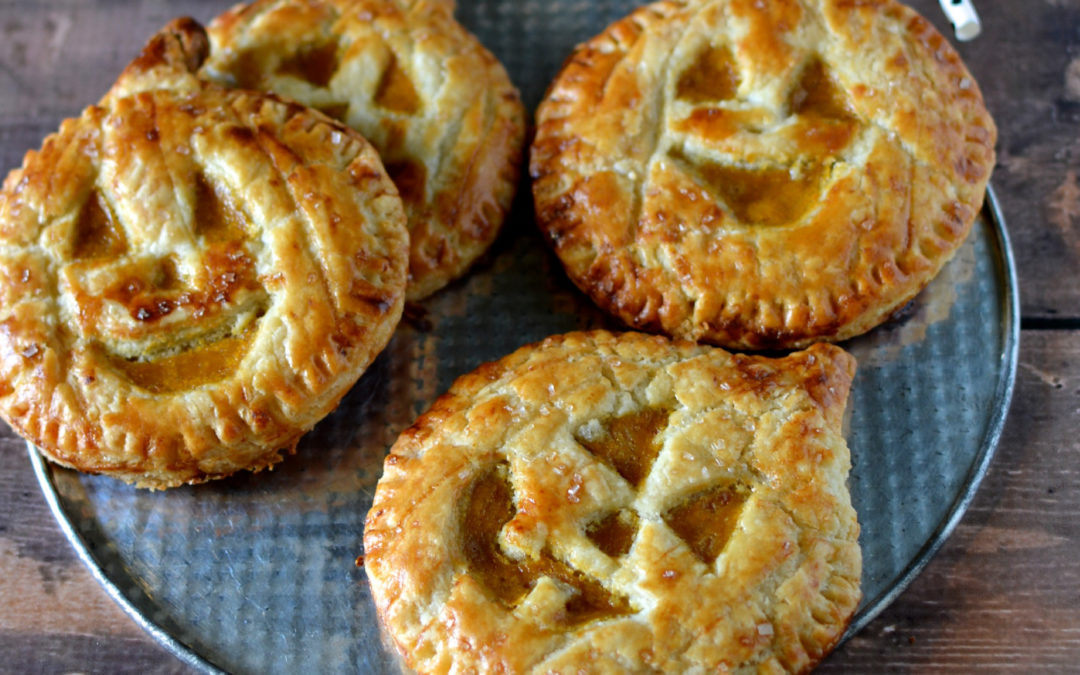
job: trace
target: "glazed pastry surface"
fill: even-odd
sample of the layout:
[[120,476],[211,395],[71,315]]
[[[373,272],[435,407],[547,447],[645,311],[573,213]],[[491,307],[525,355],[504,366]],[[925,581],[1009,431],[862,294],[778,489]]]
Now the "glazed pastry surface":
[[819,340],[840,341],[871,329],[909,301],[933,278],[965,239],[981,206],[994,159],[995,130],[976,83],[948,42],[924,19],[897,1],[795,0],[665,0],[641,8],[581,46],[570,57],[539,108],[530,166],[538,221],[573,281],[600,306],[636,328],[737,348],[797,348]]
[[421,300],[462,275],[493,244],[511,204],[518,178],[524,139],[524,113],[518,94],[500,63],[453,17],[453,3],[445,0],[263,0],[234,8],[215,19],[208,28],[214,49],[201,74],[232,86],[272,91],[317,108],[359,130],[379,151],[406,204],[411,241],[408,300]]
[[463,377],[398,439],[388,456],[364,530],[365,566],[380,616],[409,663],[420,672],[632,672],[805,672],[822,658],[842,635],[860,599],[859,527],[845,486],[851,460],[840,429],[855,359],[838,347],[821,344],[781,359],[730,354],[720,349],[633,333],[618,335],[600,331],[551,337]]
[[191,20],[177,20],[155,36],[100,103],[67,121],[7,177],[0,192],[0,415],[52,460],[84,471],[109,474],[144,487],[168,487],[270,466],[339,401],[389,339],[403,309],[408,241],[403,206],[375,151],[354,131],[302,106],[252,92],[228,91],[193,76],[209,44],[201,27]]

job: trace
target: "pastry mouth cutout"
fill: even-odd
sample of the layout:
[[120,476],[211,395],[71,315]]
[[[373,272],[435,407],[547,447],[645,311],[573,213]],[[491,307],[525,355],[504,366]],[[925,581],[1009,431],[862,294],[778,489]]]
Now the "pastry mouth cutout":
[[297,104],[249,91],[229,91],[194,77],[209,45],[201,26],[179,18],[152,39],[101,102],[64,124],[7,177],[0,195],[0,296],[0,414],[53,461],[82,470],[112,475],[143,487],[171,487],[269,467],[294,447],[299,437],[332,409],[389,340],[404,304],[408,242],[403,205],[373,148],[355,132]]
[[754,3],[738,0],[662,0],[640,8],[574,50],[537,109],[537,131],[531,147],[530,169],[537,221],[570,277],[595,303],[631,327],[738,349],[793,349],[821,341],[842,341],[872,329],[913,298],[961,246],[980,208],[994,160],[996,130],[976,84],[946,40],[924,19],[898,2],[855,3],[815,0]]
[[[632,606],[627,598],[605,587],[604,583],[570,566],[543,549],[538,556],[515,559],[499,543],[503,527],[514,528],[515,504],[506,461],[484,470],[475,478],[464,507],[461,530],[469,571],[508,610],[517,606],[542,577],[548,577],[567,587],[566,605],[556,620],[568,626],[637,613],[641,608]],[[739,484],[722,484],[697,491],[660,514],[662,520],[706,566],[716,561],[732,533],[750,488]],[[642,485],[661,447],[656,438],[668,420],[667,411],[646,408],[630,414],[589,424],[592,441],[575,434],[575,441],[619,474],[634,490]],[[629,554],[643,519],[632,506],[605,513],[585,526],[584,535],[604,554],[615,559]],[[565,496],[568,501],[580,500],[580,485],[572,486]]]
[[[846,162],[843,154],[863,127],[845,93],[838,87],[820,58],[814,55],[792,71],[799,73],[787,93],[785,104],[775,111],[754,105],[752,101],[736,97],[740,81],[730,48],[709,47],[678,77],[671,114],[676,133],[664,155],[682,171],[707,189],[733,217],[731,225],[768,226],[798,225],[819,202],[833,165]],[[733,150],[732,141],[737,139],[739,147]],[[774,136],[782,142],[770,142]]]
[[270,296],[255,271],[255,258],[248,249],[251,228],[246,217],[200,172],[193,178],[195,210],[189,223],[182,223],[183,213],[172,216],[191,238],[172,242],[175,251],[161,257],[130,251],[126,231],[98,189],[92,189],[75,221],[72,234],[72,261],[59,269],[60,293],[82,335],[137,385],[156,393],[175,391],[216,381],[234,370],[247,353],[258,321],[269,308]]
[[597,671],[657,670],[665,672],[758,666],[797,672],[808,670],[839,640],[859,601],[858,527],[845,484],[850,461],[841,433],[843,410],[855,363],[848,354],[825,344],[779,359],[732,355],[718,349],[631,333],[619,335],[599,331],[555,336],[464,376],[399,438],[388,456],[364,530],[365,565],[378,613],[410,666],[424,673],[454,668],[512,672],[570,672],[586,663]]
[[461,523],[461,532],[469,573],[502,605],[511,610],[520,604],[541,578],[553,579],[568,590],[566,603],[557,620],[568,625],[632,613],[627,599],[611,592],[599,581],[571,567],[545,550],[536,556],[516,560],[506,554],[499,544],[499,533],[515,516],[512,488],[507,478],[507,465],[501,462],[478,475],[471,487]]

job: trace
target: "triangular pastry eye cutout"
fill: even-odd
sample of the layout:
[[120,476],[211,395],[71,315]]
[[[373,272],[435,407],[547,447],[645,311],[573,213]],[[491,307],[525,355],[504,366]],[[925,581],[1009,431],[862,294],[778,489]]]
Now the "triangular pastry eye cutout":
[[707,564],[711,564],[723,550],[734,530],[746,499],[748,490],[742,486],[734,485],[711,488],[698,493],[664,514],[664,520],[687,544],[696,556]]
[[832,78],[821,60],[815,58],[804,67],[796,85],[789,94],[787,106],[791,115],[814,116],[826,120],[849,121],[854,119],[852,108],[849,101]]
[[74,246],[72,257],[77,260],[84,260],[100,258],[112,258],[123,254],[126,250],[126,240],[123,230],[118,226],[107,203],[98,191],[94,190],[88,196],[77,219]]
[[710,102],[720,102],[734,98],[741,80],[732,53],[727,46],[710,46],[702,51],[691,66],[683,71],[676,85],[676,98],[693,103]]
[[591,433],[579,430],[575,438],[582,446],[608,464],[633,486],[639,486],[646,478],[660,448],[657,437],[667,424],[668,410],[645,408],[628,414],[613,418],[600,425],[600,431]]
[[281,63],[278,70],[279,73],[302,79],[318,87],[326,87],[337,73],[339,66],[338,52],[340,44],[335,39],[324,43],[305,47]]
[[597,547],[607,555],[614,558],[627,554],[630,550],[639,525],[639,519],[634,511],[620,510],[611,513],[590,524],[586,529],[587,536]]
[[196,235],[208,243],[226,242],[242,240],[248,236],[248,226],[246,217],[222,194],[222,190],[210,182],[202,172],[194,174],[196,212],[194,216],[194,228]]
[[384,109],[405,114],[415,114],[421,109],[421,100],[411,79],[398,62],[397,57],[392,55],[387,66],[384,71],[374,97],[374,103]]

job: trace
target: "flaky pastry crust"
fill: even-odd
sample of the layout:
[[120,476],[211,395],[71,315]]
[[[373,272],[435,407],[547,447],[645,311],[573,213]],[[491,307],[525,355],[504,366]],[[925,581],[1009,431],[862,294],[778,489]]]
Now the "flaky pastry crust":
[[403,206],[375,151],[354,131],[298,104],[202,82],[193,75],[209,44],[201,28],[191,20],[177,20],[152,39],[103,100],[64,124],[7,177],[0,192],[0,415],[52,460],[84,471],[109,474],[145,487],[168,487],[270,466],[332,408],[388,341],[403,309],[408,239]]
[[317,108],[359,130],[378,149],[405,202],[411,239],[408,300],[421,300],[462,275],[493,243],[508,212],[516,189],[524,139],[524,113],[520,99],[501,64],[468,31],[453,19],[453,2],[422,0],[264,0],[237,6],[216,18],[208,28],[214,48],[201,74],[226,84],[272,91]]
[[463,377],[398,439],[388,456],[364,530],[365,566],[380,616],[409,663],[420,672],[800,672],[815,665],[841,637],[860,597],[859,529],[845,484],[851,459],[840,428],[855,362],[839,347],[820,344],[782,359],[731,354],[715,348],[634,333],[618,335],[600,331],[551,337]]
[[922,17],[894,0],[666,0],[641,8],[581,46],[570,57],[539,108],[530,166],[538,221],[574,282],[599,305],[634,327],[737,348],[792,348],[819,340],[840,341],[871,329],[916,295],[962,244],[982,203],[994,159],[995,128],[975,82],[947,41]]

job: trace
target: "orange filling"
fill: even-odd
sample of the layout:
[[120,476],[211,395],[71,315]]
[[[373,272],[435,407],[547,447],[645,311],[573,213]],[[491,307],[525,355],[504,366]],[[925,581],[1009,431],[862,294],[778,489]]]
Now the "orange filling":
[[243,50],[236,54],[234,63],[231,68],[230,72],[234,77],[238,87],[246,89],[259,89],[264,81],[264,73],[260,56],[257,51]]
[[813,166],[800,177],[793,177],[790,170],[785,168],[756,168],[750,169],[714,163],[697,164],[697,170],[709,183],[742,223],[773,226],[796,222],[814,206],[819,195],[822,172],[821,167]]
[[406,159],[399,161],[390,161],[385,164],[387,172],[395,184],[403,201],[407,204],[419,204],[423,202],[424,196],[424,185],[426,178],[426,170],[423,164]]
[[800,142],[803,150],[808,153],[834,154],[849,144],[857,129],[856,118],[847,98],[819,60],[814,60],[804,68],[798,84],[790,93],[788,99],[789,113],[803,118]]
[[250,347],[255,331],[250,327],[239,335],[227,337],[212,343],[163,358],[149,361],[131,361],[115,357],[112,362],[134,384],[153,393],[170,393],[187,390],[222,380],[234,373]]
[[589,526],[586,531],[586,535],[602,551],[607,555],[614,558],[627,554],[632,546],[638,526],[638,518],[633,512],[620,511],[612,513]]
[[721,101],[730,99],[735,96],[740,80],[731,51],[725,46],[719,47],[711,46],[698,57],[696,62],[681,75],[676,86],[676,98],[695,103],[706,101]]
[[337,71],[339,65],[338,54],[338,44],[334,42],[329,42],[324,44],[305,48],[280,64],[278,72],[282,74],[289,75],[306,80],[315,86],[324,87],[328,85]]
[[550,556],[545,552],[536,559],[513,560],[503,554],[498,543],[498,535],[504,525],[512,519],[515,513],[511,488],[505,476],[505,465],[499,465],[476,479],[465,508],[462,524],[464,551],[471,575],[490,591],[504,605],[511,608],[522,599],[542,576],[553,578],[573,588],[575,592],[566,604],[564,622],[570,625],[596,619],[627,614],[631,611],[628,601],[623,597],[612,594],[599,583]]
[[823,63],[819,60],[814,60],[804,68],[797,85],[789,94],[788,105],[790,114],[808,116],[814,116],[825,119],[842,120],[852,120],[853,114],[846,98],[833,79],[829,76]]
[[319,106],[316,108],[333,119],[345,122],[349,109],[349,103],[332,103]]
[[377,105],[385,109],[408,114],[415,114],[420,109],[420,101],[412,82],[398,64],[396,57],[392,57],[390,62],[380,81],[374,100]]
[[207,242],[235,241],[246,237],[246,220],[233,205],[203,174],[199,173],[194,176],[196,206],[194,227],[197,235],[204,237]]
[[125,239],[122,232],[117,228],[108,205],[98,192],[94,191],[88,197],[77,219],[73,257],[78,260],[115,256],[123,253],[126,248]]
[[664,520],[688,545],[697,557],[706,563],[711,563],[722,551],[734,530],[743,505],[747,498],[747,491],[737,486],[727,486],[706,490],[691,497],[689,501],[671,510],[664,515]]
[[578,434],[575,439],[589,451],[610,465],[622,476],[633,485],[640,485],[648,474],[650,468],[661,448],[655,437],[666,426],[669,413],[665,410],[645,409],[613,419],[609,422],[603,434],[597,438],[587,439]]

